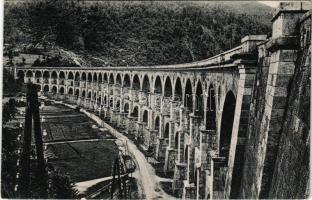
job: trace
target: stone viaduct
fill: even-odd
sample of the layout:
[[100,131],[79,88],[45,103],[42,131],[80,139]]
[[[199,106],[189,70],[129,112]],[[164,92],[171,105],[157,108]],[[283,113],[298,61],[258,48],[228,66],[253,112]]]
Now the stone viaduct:
[[[288,79],[283,79],[285,83],[276,85],[283,73],[289,73],[289,79],[294,72],[294,59],[285,64],[283,60],[287,57],[296,57],[296,52],[287,50],[289,46],[298,33],[294,31],[306,11],[302,7],[298,7],[299,3],[281,4],[273,19],[273,37],[268,39],[266,35],[252,35],[242,38],[240,46],[205,60],[191,63],[163,66],[113,67],[92,68],[76,67],[31,67],[27,68],[19,67],[15,69],[15,78],[23,78],[25,83],[32,82],[39,85],[41,94],[53,99],[62,100],[67,103],[76,104],[98,114],[104,120],[137,142],[145,152],[154,152],[153,156],[159,161],[164,163],[164,172],[173,178],[173,191],[177,197],[202,199],[215,198],[222,198],[259,197],[263,189],[261,184],[263,180],[267,181],[266,174],[261,171],[270,157],[264,155],[259,157],[257,171],[258,179],[247,181],[245,175],[247,169],[244,163],[247,156],[246,151],[250,135],[248,127],[252,121],[250,112],[253,108],[253,91],[260,84],[256,81],[257,69],[259,65],[259,59],[265,55],[270,54],[268,79],[272,79],[270,83],[266,85],[266,91],[263,97],[267,103],[265,109],[269,116],[263,125],[265,130],[259,134],[264,135],[274,131],[274,126],[269,126],[271,117],[281,117],[284,110],[275,103],[275,99],[282,101],[281,96],[285,95]],[[271,149],[271,142],[263,142],[262,148]],[[245,191],[243,186],[245,182],[252,185],[249,191]],[[279,108],[275,113],[275,106]]]

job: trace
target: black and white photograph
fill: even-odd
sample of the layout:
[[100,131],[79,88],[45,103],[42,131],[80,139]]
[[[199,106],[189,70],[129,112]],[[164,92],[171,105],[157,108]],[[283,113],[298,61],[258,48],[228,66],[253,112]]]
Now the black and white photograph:
[[113,1],[91,0],[0,0],[1,29],[0,40],[0,53],[2,68],[0,73],[1,117],[1,199],[144,199],[149,200],[202,199],[310,199],[310,184],[310,115],[312,31],[312,1]]

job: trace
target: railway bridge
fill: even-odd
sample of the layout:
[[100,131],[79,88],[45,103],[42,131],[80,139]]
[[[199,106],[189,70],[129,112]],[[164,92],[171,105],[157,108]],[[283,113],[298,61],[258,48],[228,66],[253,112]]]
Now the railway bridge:
[[[230,50],[205,60],[191,63],[162,66],[112,67],[38,67],[16,67],[15,72],[16,78],[22,78],[25,83],[32,82],[38,84],[41,93],[51,98],[78,105],[98,114],[102,119],[112,124],[127,136],[137,141],[143,149],[154,152],[153,156],[159,161],[164,163],[164,171],[174,179],[172,188],[176,196],[184,198],[239,198],[242,190],[245,152],[248,137],[248,127],[250,112],[252,108],[252,89],[260,84],[256,79],[256,75],[259,65],[259,59],[270,57],[268,77],[275,79],[267,86],[266,101],[266,112],[275,114],[275,100],[285,96],[275,89],[281,74],[291,71],[289,65],[284,65],[285,60],[290,63],[295,63],[286,55],[296,55],[294,50],[288,50],[294,35],[295,22],[293,17],[300,17],[306,12],[293,6],[280,8],[273,19],[273,37],[268,39],[266,35],[251,35],[243,38],[240,45]],[[258,196],[263,186],[255,184],[258,189],[252,193]],[[287,84],[277,86],[281,91],[285,91]],[[262,164],[266,166],[266,160],[262,160]],[[268,133],[272,128],[266,127]],[[259,152],[265,147],[259,147]]]
[[[184,187],[184,195],[191,197],[193,193],[198,193],[203,198],[213,191],[201,191],[199,185],[205,185],[212,190],[212,180],[217,178],[220,182],[214,190],[221,192],[230,180],[234,165],[242,159],[243,154],[235,155],[236,149],[243,149],[245,143],[251,94],[257,61],[256,44],[266,39],[264,35],[243,37],[241,45],[224,53],[203,61],[192,63],[168,66],[136,67],[74,68],[70,67],[54,68],[49,67],[17,69],[17,77],[24,77],[24,83],[31,82],[38,84],[41,92],[49,97],[66,101],[83,107],[98,113],[102,117],[121,129],[124,133],[139,141],[144,149],[153,149],[155,158],[164,162],[164,172],[173,174],[174,180],[174,190],[182,196]],[[226,181],[227,173],[230,177]],[[240,180],[231,180],[238,183]],[[204,181],[212,179],[208,183]]]

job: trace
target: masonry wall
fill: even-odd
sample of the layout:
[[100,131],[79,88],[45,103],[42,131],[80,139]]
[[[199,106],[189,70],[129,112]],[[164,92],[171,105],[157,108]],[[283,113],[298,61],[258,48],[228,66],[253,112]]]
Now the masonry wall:
[[[264,42],[258,46],[259,54],[255,85],[253,90],[251,108],[250,114],[243,174],[240,196],[242,198],[305,198],[308,190],[309,163],[310,99],[310,76],[311,54],[308,49],[311,43],[311,21],[310,12],[305,13],[307,14],[299,16],[301,21],[297,20],[289,21],[297,31],[281,32],[281,35],[277,36],[278,40],[271,39]],[[285,15],[299,15],[295,12],[293,13],[286,13]],[[295,36],[299,40],[292,40]]]
[[287,110],[280,140],[278,153],[272,180],[269,198],[296,198],[300,199],[307,198],[309,171],[309,159],[310,155],[309,142],[310,137],[309,133],[310,127],[310,91],[311,91],[309,78],[311,77],[311,52],[308,51],[311,44],[311,19],[310,17],[301,24],[300,32],[301,38],[301,44],[297,54],[295,73],[290,87]]
[[247,198],[258,198],[259,188],[260,183],[257,178],[260,176],[260,169],[263,168],[263,164],[259,161],[264,159],[265,154],[261,151],[266,144],[264,136],[261,132],[261,120],[264,114],[265,102],[264,95],[265,97],[269,65],[269,60],[270,58],[266,49],[263,44],[259,49],[259,56],[258,63],[252,100],[251,104],[251,108],[249,121],[247,141],[245,152],[245,159],[243,173],[244,175],[242,179],[241,196]]

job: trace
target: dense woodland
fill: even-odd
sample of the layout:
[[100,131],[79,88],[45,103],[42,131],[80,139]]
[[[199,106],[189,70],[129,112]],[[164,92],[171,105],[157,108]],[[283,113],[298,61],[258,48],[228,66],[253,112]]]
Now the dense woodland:
[[5,3],[4,44],[21,47],[32,44],[47,47],[59,47],[73,52],[86,59],[97,60],[93,65],[103,66],[108,65],[117,66],[152,65],[169,64],[189,62],[204,59],[229,49],[239,44],[242,37],[252,34],[270,34],[270,21],[272,9],[262,4],[251,2],[144,2],[109,2],[87,1],[41,0],[25,1],[21,3]]

